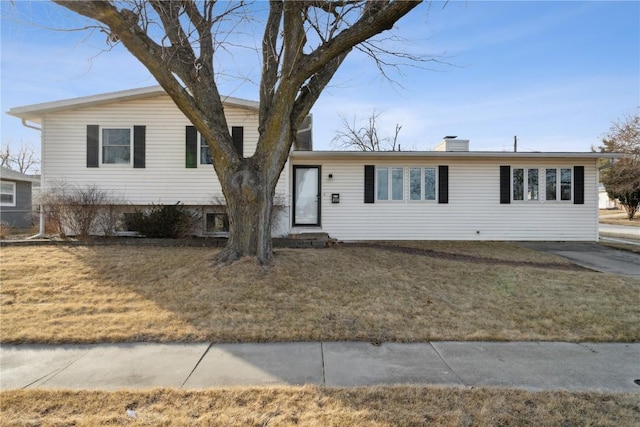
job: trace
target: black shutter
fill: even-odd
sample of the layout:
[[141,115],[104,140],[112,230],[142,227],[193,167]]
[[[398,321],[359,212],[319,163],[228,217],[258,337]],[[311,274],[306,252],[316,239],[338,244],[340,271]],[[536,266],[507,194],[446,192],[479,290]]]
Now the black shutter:
[[194,126],[186,126],[186,136],[185,140],[186,142],[185,160],[186,158],[185,167],[188,168],[197,168],[198,149],[197,136],[197,132]]
[[574,166],[574,204],[584,204],[584,166]]
[[236,150],[240,157],[243,157],[243,132],[244,128],[240,126],[240,127],[235,126],[233,127],[232,128],[232,138],[233,144]]
[[375,182],[374,184],[375,176],[375,166],[371,165],[364,165],[364,203],[374,203],[375,187]]
[[86,165],[88,168],[99,167],[99,125],[87,125],[86,158]]
[[146,126],[134,126],[133,147],[134,158],[133,161],[133,168],[145,168],[145,161],[146,139]]
[[448,180],[449,182],[448,166],[444,165],[440,165],[438,168],[438,203],[443,204],[448,204]]
[[509,165],[505,166],[500,166],[500,204],[509,204],[511,198],[510,191],[511,169]]

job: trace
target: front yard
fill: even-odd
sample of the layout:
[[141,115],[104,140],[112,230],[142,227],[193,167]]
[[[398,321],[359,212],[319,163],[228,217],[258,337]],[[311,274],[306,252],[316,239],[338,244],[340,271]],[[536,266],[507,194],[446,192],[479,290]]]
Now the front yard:
[[69,246],[3,247],[1,272],[2,286],[1,334],[3,343],[76,343],[144,341],[165,342],[213,341],[217,342],[330,341],[384,341],[473,340],[640,341],[640,281],[577,268],[563,259],[505,243],[473,242],[408,242],[382,244],[374,247],[344,245],[326,249],[277,249],[272,268],[261,268],[249,259],[225,267],[211,267],[215,249],[112,246],[74,247]]

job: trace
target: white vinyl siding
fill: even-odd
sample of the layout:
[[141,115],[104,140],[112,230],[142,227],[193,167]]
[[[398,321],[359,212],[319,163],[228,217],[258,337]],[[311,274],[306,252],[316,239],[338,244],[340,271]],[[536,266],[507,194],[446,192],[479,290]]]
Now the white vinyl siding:
[[[595,159],[563,159],[543,158],[539,159],[469,158],[425,157],[422,164],[414,157],[380,161],[375,159],[359,158],[351,159],[326,157],[296,158],[294,153],[293,164],[322,164],[322,229],[334,238],[347,241],[368,240],[543,240],[597,241],[597,163]],[[567,163],[584,166],[584,204],[545,202],[500,204],[500,165],[510,164],[512,168],[530,169],[532,165],[539,165],[539,185],[545,168],[567,168]],[[403,202],[386,202],[364,203],[364,165],[384,164],[387,168],[398,167],[405,168],[405,185],[409,186],[410,168],[436,168],[440,165],[449,165],[448,203],[418,203],[411,200],[408,192]],[[331,204],[331,194],[340,194],[340,203]]]
[[[81,186],[94,184],[122,199],[124,203],[135,205],[182,203],[186,205],[218,205],[223,198],[219,182],[212,165],[204,165],[191,169],[185,168],[185,128],[191,124],[166,94],[154,97],[49,114],[43,118],[43,188],[54,186],[58,183],[70,183]],[[102,164],[95,168],[86,168],[86,127],[90,124],[99,125],[101,130],[127,128],[132,129],[134,125],[146,126],[146,141],[145,168],[120,168]],[[228,126],[244,126],[244,153],[249,156],[254,153],[258,138],[258,122],[257,111],[233,105],[225,105]],[[287,200],[287,178],[283,172],[276,190],[279,200]]]

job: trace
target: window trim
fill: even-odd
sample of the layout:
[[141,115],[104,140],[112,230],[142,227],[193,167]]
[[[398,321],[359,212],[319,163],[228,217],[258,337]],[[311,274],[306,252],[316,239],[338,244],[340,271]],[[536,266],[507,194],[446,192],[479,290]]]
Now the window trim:
[[[575,174],[573,166],[557,166],[553,167],[545,166],[544,168],[544,202],[567,203],[573,203],[574,199]],[[552,199],[547,199],[547,182],[546,175],[548,169],[552,169],[556,171],[556,198]],[[569,199],[562,199],[562,170],[564,169],[569,170],[571,179],[569,193],[570,196]]]
[[[133,167],[134,162],[134,126],[101,126],[99,129],[99,163],[100,167],[116,168]],[[122,130],[125,129],[129,130],[129,163],[104,163],[104,143],[103,138],[105,130]]]
[[[546,168],[527,166],[511,166],[510,171],[510,201],[513,203],[539,203],[543,201],[541,197],[542,191],[541,192],[542,186],[540,180],[540,170],[544,168],[546,178]],[[537,199],[529,199],[529,170],[538,170],[538,186]],[[522,181],[523,189],[522,193],[523,199],[515,199],[514,194],[514,175],[516,170],[523,170],[523,176]],[[545,182],[544,190],[546,191],[546,180]]]
[[[229,221],[227,212],[217,211],[209,211],[204,211],[203,220],[202,231],[203,235],[208,236],[228,236],[229,231],[228,228]],[[207,228],[208,221],[207,219],[208,215],[219,215],[227,217],[226,224],[227,222],[227,231],[208,231]]]
[[[12,207],[16,207],[17,205],[17,186],[16,182],[12,181],[1,180],[0,183],[3,184],[8,184],[12,185],[13,188],[12,193],[12,201],[11,203],[3,202],[0,201],[0,206]],[[0,190],[0,194],[10,194],[8,193],[1,192],[1,187]]]
[[[408,178],[408,190],[409,194],[408,201],[411,203],[438,203],[439,199],[439,169],[437,165],[423,166],[419,166],[415,165],[407,167],[409,171]],[[434,199],[425,199],[424,188],[425,169],[432,169],[434,172]],[[411,169],[420,169],[420,199],[411,199]]]
[[[374,186],[375,202],[390,203],[396,203],[405,201],[405,166],[381,165],[375,165]],[[388,177],[387,187],[388,193],[387,192],[388,198],[386,199],[382,199],[378,198],[378,188],[379,190],[378,177],[379,177],[378,172],[381,169],[387,169],[388,173],[387,177]],[[393,173],[393,169],[398,169],[402,171],[402,199],[393,199],[393,181],[392,177]]]
[[[198,143],[198,165],[211,165],[213,164],[213,160],[210,153],[210,148],[206,142],[205,137],[204,139],[203,135],[198,132],[197,131]],[[204,144],[209,151],[209,158],[211,159],[211,163],[203,163],[202,153],[203,143],[204,142],[206,143]]]

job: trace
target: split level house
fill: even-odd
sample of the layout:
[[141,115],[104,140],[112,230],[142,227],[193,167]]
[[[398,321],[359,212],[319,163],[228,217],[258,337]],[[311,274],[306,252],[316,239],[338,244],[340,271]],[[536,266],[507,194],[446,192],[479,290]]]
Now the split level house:
[[[313,151],[311,117],[308,117],[279,180],[275,201],[277,218],[273,226],[273,236],[324,231],[337,240],[525,240],[596,241],[598,237],[598,159],[603,153],[517,152],[469,152],[469,141],[448,137],[432,151],[404,152]],[[212,166],[208,148],[191,124],[160,86],[149,87],[13,108],[8,112],[30,126],[36,125],[42,130],[42,191],[57,185],[95,186],[116,196],[131,211],[151,205],[180,203],[199,212],[202,220],[195,234],[206,236],[224,233],[226,227],[224,197]],[[236,148],[245,156],[252,156],[258,140],[258,102],[229,97],[224,100],[225,113]]]

